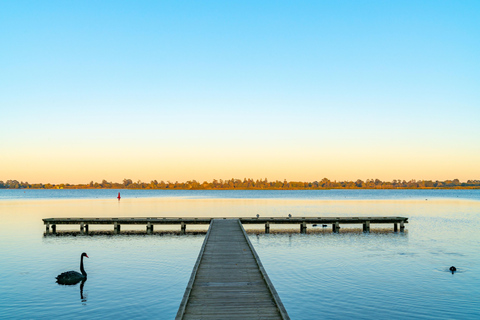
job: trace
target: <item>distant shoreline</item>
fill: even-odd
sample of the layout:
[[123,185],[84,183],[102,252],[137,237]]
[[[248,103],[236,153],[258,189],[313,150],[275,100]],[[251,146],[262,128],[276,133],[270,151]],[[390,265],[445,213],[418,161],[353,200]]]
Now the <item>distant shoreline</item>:
[[124,179],[122,183],[104,181],[103,179],[101,183],[91,181],[89,184],[72,184],[64,183],[60,184],[42,183],[32,184],[15,180],[0,181],[0,189],[119,189],[148,190],[318,190],[341,189],[351,190],[356,189],[365,189],[369,190],[382,189],[394,190],[423,189],[429,190],[436,189],[480,189],[480,180],[469,180],[466,182],[461,182],[457,179],[441,181],[423,180],[404,180],[382,181],[378,179],[368,179],[365,181],[359,179],[355,181],[332,181],[326,178],[319,181],[308,182],[294,181],[269,181],[266,179],[237,179],[233,178],[229,180],[215,179],[210,182],[205,181],[201,183],[195,180],[190,180],[186,182],[181,182],[161,181],[153,180],[148,183],[140,180],[135,182],[130,179]]
[[127,187],[123,186],[105,187],[95,187],[72,185],[61,185],[55,185],[36,187],[4,187],[0,189],[9,190],[74,190],[130,190],[205,190],[271,190],[275,191],[290,190],[476,190],[480,189],[480,186],[455,186],[433,187],[388,187],[384,186],[376,187],[299,187],[287,187],[283,188],[267,187],[252,187],[248,188],[244,187],[227,187],[211,188],[179,187],[168,187],[162,188],[140,187]]
[[318,190],[341,189],[351,190],[354,189],[365,189],[369,190],[384,189],[393,190],[424,189],[428,190],[437,189],[480,189],[480,180],[470,180],[461,183],[458,179],[441,181],[421,180],[412,180],[408,181],[402,180],[394,180],[390,182],[377,179],[373,179],[350,181],[331,181],[325,178],[320,181],[309,182],[285,181],[276,180],[271,182],[266,179],[255,180],[246,178],[242,180],[238,179],[224,180],[220,179],[209,182],[205,181],[201,183],[195,180],[184,182],[168,182],[153,180],[149,183],[140,181],[134,182],[130,179],[124,179],[123,183],[109,182],[104,180],[100,183],[91,181],[89,184],[56,184],[46,183],[30,184],[27,182],[21,182],[14,180],[0,181],[0,189],[114,189],[155,190]]

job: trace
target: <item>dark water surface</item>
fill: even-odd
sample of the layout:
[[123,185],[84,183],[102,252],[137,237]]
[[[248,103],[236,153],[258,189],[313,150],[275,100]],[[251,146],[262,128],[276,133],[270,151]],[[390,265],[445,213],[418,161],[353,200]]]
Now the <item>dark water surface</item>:
[[[43,237],[44,225],[40,219],[50,217],[190,216],[269,216],[407,216],[410,222],[404,234],[394,234],[390,229],[366,234],[342,227],[340,234],[323,233],[297,234],[251,234],[250,238],[292,319],[406,319],[480,319],[480,313],[480,190],[377,190],[277,191],[155,191],[121,190],[123,199],[118,203],[116,190],[0,190],[0,319],[43,319],[58,317],[75,319],[134,318],[173,319],[177,310],[204,237],[200,235],[173,236],[83,236]],[[80,285],[64,286],[55,283],[55,276],[64,271],[79,270],[79,257],[84,250],[90,256],[84,261],[88,277],[81,294]],[[76,230],[78,226],[58,226],[60,230]],[[447,269],[454,264],[459,271],[452,275]],[[91,227],[105,230],[111,226]],[[280,227],[272,226],[272,231]]]

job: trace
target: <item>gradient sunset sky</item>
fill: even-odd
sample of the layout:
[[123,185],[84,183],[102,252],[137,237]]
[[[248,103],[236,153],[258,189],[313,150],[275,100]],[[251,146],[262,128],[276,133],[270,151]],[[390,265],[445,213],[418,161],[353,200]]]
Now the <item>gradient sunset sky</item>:
[[0,180],[14,179],[34,183],[85,183],[103,180],[120,182],[125,178],[146,181],[155,180],[176,181],[242,178],[314,181],[326,177],[332,180],[350,180],[376,178],[384,180],[402,179],[480,179],[480,1],[414,1],[0,1]]

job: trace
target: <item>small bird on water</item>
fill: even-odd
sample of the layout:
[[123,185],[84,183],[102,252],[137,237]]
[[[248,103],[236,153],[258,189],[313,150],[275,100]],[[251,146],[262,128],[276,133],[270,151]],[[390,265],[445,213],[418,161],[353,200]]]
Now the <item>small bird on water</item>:
[[452,266],[448,269],[450,270],[452,274],[455,274],[453,273],[457,271],[456,267]]

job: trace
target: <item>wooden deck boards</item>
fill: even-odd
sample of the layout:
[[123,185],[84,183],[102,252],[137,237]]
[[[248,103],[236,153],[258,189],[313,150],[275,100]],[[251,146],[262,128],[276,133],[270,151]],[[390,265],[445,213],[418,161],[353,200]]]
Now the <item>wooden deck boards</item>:
[[238,219],[214,219],[211,224],[188,286],[176,319],[289,319],[283,306],[274,288],[265,272]]
[[[100,224],[112,224],[116,223],[124,225],[146,224],[149,223],[155,225],[169,224],[171,225],[184,223],[185,224],[209,224],[214,218],[205,217],[201,218],[185,218],[163,217],[156,217],[104,218],[87,218],[74,217],[70,218],[43,218],[44,224],[63,224],[78,224],[82,223],[95,225]],[[408,218],[404,217],[293,217],[289,218],[275,217],[266,217],[252,218],[240,217],[239,220],[244,224],[263,224],[267,223],[276,224],[298,224],[304,222],[309,223],[328,224],[338,222],[342,224],[361,224],[368,220],[371,224],[381,223],[399,223],[401,222],[408,223]]]

